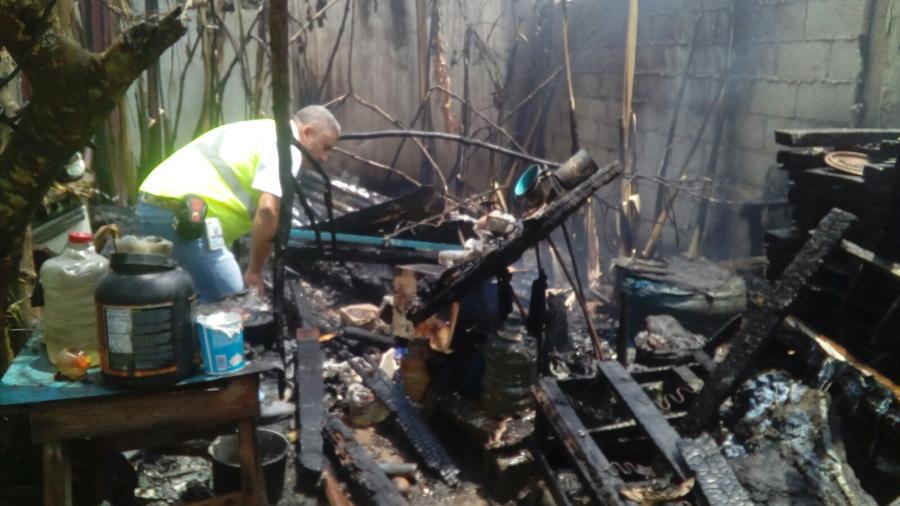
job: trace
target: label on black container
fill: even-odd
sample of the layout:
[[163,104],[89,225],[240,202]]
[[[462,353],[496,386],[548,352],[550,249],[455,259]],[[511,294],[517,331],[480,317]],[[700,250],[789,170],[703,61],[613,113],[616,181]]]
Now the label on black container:
[[106,329],[108,357],[107,365],[109,369],[150,373],[160,373],[174,367],[173,304],[135,307],[131,306],[104,306],[104,320]]

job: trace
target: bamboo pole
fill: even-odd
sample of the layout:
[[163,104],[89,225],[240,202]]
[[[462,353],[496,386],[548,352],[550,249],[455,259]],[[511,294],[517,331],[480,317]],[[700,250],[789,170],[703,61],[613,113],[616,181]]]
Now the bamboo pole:
[[620,149],[624,170],[621,189],[621,211],[619,215],[619,256],[632,256],[634,231],[637,218],[632,211],[633,206],[628,204],[633,195],[637,195],[637,189],[633,179],[634,173],[631,132],[633,127],[633,112],[632,105],[638,22],[638,0],[629,0],[628,21],[625,48],[625,59],[623,83],[622,114],[620,121],[620,136],[621,140]]

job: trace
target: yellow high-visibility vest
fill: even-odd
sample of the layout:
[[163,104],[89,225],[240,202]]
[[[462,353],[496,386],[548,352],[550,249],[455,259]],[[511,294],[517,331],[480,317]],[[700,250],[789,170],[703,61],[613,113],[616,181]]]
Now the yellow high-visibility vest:
[[260,192],[251,187],[263,150],[273,151],[276,140],[275,122],[269,119],[231,123],[216,128],[202,135],[177,151],[153,170],[140,186],[140,191],[160,197],[179,199],[189,194],[198,195],[207,202],[209,217],[217,217],[221,223],[226,243],[230,245],[236,239],[250,231]]

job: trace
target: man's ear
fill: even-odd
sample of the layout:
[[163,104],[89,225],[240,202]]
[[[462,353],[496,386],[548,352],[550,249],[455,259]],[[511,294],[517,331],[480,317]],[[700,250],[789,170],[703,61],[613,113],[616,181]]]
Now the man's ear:
[[313,134],[313,127],[310,125],[301,125],[300,130],[300,136],[302,140],[310,139]]

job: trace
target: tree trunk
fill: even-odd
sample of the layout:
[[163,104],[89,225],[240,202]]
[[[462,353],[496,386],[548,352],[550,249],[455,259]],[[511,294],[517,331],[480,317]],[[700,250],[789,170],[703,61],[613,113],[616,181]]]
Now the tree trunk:
[[37,206],[72,154],[86,145],[97,128],[119,102],[130,83],[168,47],[184,34],[185,28],[179,17],[181,9],[177,8],[155,22],[139,23],[128,30],[102,53],[90,52],[59,30],[58,20],[43,15],[51,0],[0,0],[0,45],[7,49],[32,85],[31,99],[18,116],[15,131],[0,156],[0,236],[5,240],[0,255],[0,336],[5,334],[8,295],[17,278],[20,254],[28,224]]

